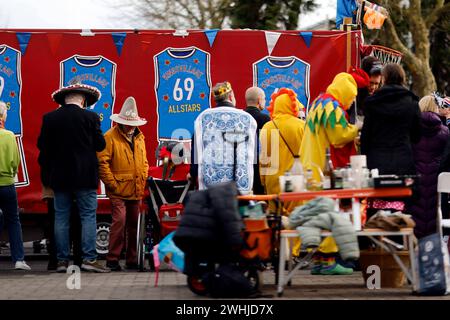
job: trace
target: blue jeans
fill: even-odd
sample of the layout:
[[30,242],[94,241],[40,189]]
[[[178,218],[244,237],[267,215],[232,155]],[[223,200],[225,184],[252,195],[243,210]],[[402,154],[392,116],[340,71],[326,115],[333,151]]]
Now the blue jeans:
[[83,189],[72,192],[55,192],[54,202],[55,210],[55,237],[58,261],[68,261],[70,253],[69,234],[71,209],[73,198],[76,200],[78,211],[80,215],[82,231],[81,241],[82,251],[82,256],[83,260],[96,260],[97,256],[96,247],[96,220],[97,198],[97,189]]
[[[9,186],[0,186],[0,208],[3,213],[3,220],[6,224],[8,229],[9,239],[10,244],[11,256],[13,262],[20,261],[24,261],[24,252],[22,236],[22,230],[19,215],[17,197],[16,190],[14,184]],[[3,229],[3,225],[0,217],[0,234]]]

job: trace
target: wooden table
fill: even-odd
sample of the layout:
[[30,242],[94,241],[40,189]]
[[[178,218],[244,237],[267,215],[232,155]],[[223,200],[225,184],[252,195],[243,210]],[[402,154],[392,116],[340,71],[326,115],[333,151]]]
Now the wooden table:
[[[414,290],[417,290],[418,280],[414,247],[413,245],[414,237],[413,229],[403,229],[397,232],[391,232],[380,229],[356,230],[357,236],[364,236],[369,238],[378,246],[390,253],[411,282]],[[282,193],[276,198],[282,202],[287,201],[294,201],[309,200],[318,197],[329,197],[335,199],[340,199],[351,198],[352,200],[354,214],[359,214],[359,199],[364,198],[408,197],[412,195],[411,189],[406,187],[400,188],[387,188],[345,189],[313,191],[290,193]],[[279,264],[278,273],[278,285],[277,290],[279,297],[283,293],[285,285],[290,282],[295,272],[301,268],[305,261],[299,261],[295,267],[292,267],[292,251],[289,245],[289,238],[299,238],[299,232],[295,230],[282,230],[280,236]],[[403,236],[405,244],[407,244],[411,266],[411,271],[409,272],[398,256],[394,247],[376,238],[385,236]],[[289,264],[289,270],[287,275],[285,274],[286,260],[287,252],[289,247],[289,254],[288,258]],[[325,231],[321,233],[323,237],[330,236],[331,232]]]

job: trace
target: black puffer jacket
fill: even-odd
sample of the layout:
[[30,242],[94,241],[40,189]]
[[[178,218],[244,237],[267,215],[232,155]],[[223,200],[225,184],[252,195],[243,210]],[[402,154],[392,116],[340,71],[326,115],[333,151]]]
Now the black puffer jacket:
[[199,249],[205,252],[212,249],[217,250],[224,247],[241,247],[243,240],[241,233],[244,227],[243,222],[238,210],[238,205],[237,198],[238,192],[234,181],[213,186],[206,190],[192,192],[187,200],[183,215],[178,228],[174,236],[174,242],[183,252],[191,252]]
[[398,85],[386,85],[374,94],[366,99],[364,111],[365,117],[361,135],[361,153],[367,155],[367,165],[369,169],[378,168],[381,174],[415,174],[416,172],[413,155],[412,144],[419,142],[421,135],[421,119],[420,110],[418,104],[418,98],[410,90]]

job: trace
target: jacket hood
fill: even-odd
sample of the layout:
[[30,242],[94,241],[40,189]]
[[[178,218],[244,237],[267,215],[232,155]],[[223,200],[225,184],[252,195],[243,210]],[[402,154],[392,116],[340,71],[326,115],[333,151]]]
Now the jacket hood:
[[368,98],[371,102],[378,103],[387,101],[395,99],[396,100],[404,97],[408,97],[415,101],[419,101],[419,98],[414,94],[406,88],[400,85],[385,85],[380,89],[373,95]]
[[327,88],[326,93],[330,94],[341,103],[344,109],[347,110],[353,102],[357,94],[357,85],[355,79],[349,74],[344,72],[336,75],[331,84]]
[[290,115],[295,117],[299,117],[298,116],[300,109],[305,107],[299,102],[294,91],[290,89],[282,88],[276,93],[272,95],[269,109],[268,110],[270,113],[272,119],[282,115]]
[[422,135],[429,137],[429,136],[433,136],[441,129],[442,123],[440,118],[437,113],[431,112],[422,112],[421,115],[421,119]]

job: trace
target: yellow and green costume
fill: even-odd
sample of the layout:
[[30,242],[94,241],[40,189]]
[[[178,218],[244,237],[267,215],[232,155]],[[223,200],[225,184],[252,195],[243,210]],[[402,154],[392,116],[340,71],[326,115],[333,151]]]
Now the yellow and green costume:
[[307,115],[304,136],[302,142],[300,151],[302,163],[305,170],[309,168],[313,170],[313,176],[316,181],[320,181],[319,167],[322,171],[325,166],[325,155],[326,149],[331,145],[338,148],[354,140],[358,134],[358,127],[347,122],[344,111],[352,104],[357,94],[357,86],[355,81],[351,75],[347,73],[339,73],[328,87],[325,93],[318,96],[311,105]]
[[[324,170],[326,157],[325,153],[327,148],[331,145],[337,148],[342,147],[356,138],[358,134],[358,127],[347,122],[344,110],[347,110],[353,102],[357,94],[357,85],[353,77],[347,73],[340,73],[335,76],[333,81],[327,88],[326,93],[319,95],[311,105],[307,115],[305,130],[300,150],[301,159],[304,169],[313,169],[313,176],[316,181],[320,181],[320,174],[318,168]],[[320,244],[319,251],[326,253],[331,253],[339,251],[333,238],[328,237]]]

